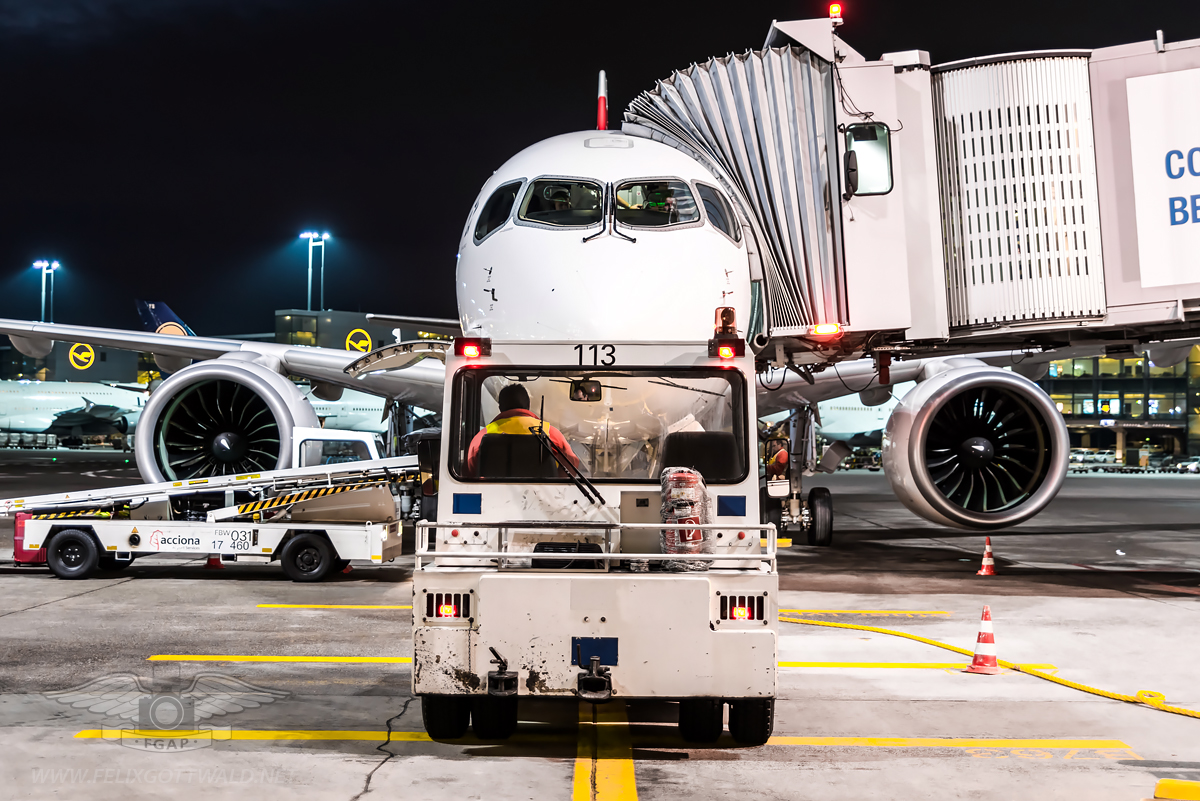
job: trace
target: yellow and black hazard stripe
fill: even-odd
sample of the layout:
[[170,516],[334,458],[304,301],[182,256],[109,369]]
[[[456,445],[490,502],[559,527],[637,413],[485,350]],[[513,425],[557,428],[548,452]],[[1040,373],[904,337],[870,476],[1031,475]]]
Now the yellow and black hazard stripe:
[[53,513],[34,514],[31,519],[46,520],[51,520],[84,517],[94,517],[107,518],[111,517],[111,512],[105,511],[99,508],[92,509],[76,510]]
[[373,481],[350,485],[325,487],[298,492],[240,505],[238,509],[239,514],[249,514],[277,508],[317,498],[365,488],[384,485],[388,481]]

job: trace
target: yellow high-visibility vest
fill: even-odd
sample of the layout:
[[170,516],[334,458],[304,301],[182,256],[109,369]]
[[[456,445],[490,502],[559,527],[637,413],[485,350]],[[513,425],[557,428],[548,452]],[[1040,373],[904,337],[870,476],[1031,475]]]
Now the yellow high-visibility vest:
[[[487,434],[505,434],[530,435],[530,428],[536,428],[541,425],[541,421],[535,417],[521,415],[498,419],[488,424],[485,429]],[[547,435],[549,435],[549,427],[547,426]]]

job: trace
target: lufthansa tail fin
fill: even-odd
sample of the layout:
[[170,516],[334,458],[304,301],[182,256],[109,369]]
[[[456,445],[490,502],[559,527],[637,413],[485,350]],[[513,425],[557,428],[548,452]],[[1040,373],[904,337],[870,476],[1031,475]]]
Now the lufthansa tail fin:
[[136,300],[139,317],[146,331],[181,336],[196,336],[189,326],[185,323],[171,310],[167,304],[159,301],[150,301]]

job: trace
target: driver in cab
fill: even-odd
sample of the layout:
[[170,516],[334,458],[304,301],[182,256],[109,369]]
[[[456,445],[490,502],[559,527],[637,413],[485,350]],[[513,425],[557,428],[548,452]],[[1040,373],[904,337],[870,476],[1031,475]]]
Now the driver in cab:
[[482,430],[477,433],[470,444],[467,456],[467,471],[469,475],[478,476],[479,464],[479,451],[484,434],[495,434],[532,435],[531,429],[540,428],[549,439],[562,453],[574,468],[578,469],[579,461],[568,442],[558,429],[548,424],[544,424],[529,408],[530,400],[527,390],[520,384],[511,384],[501,389],[498,398],[500,413]]

